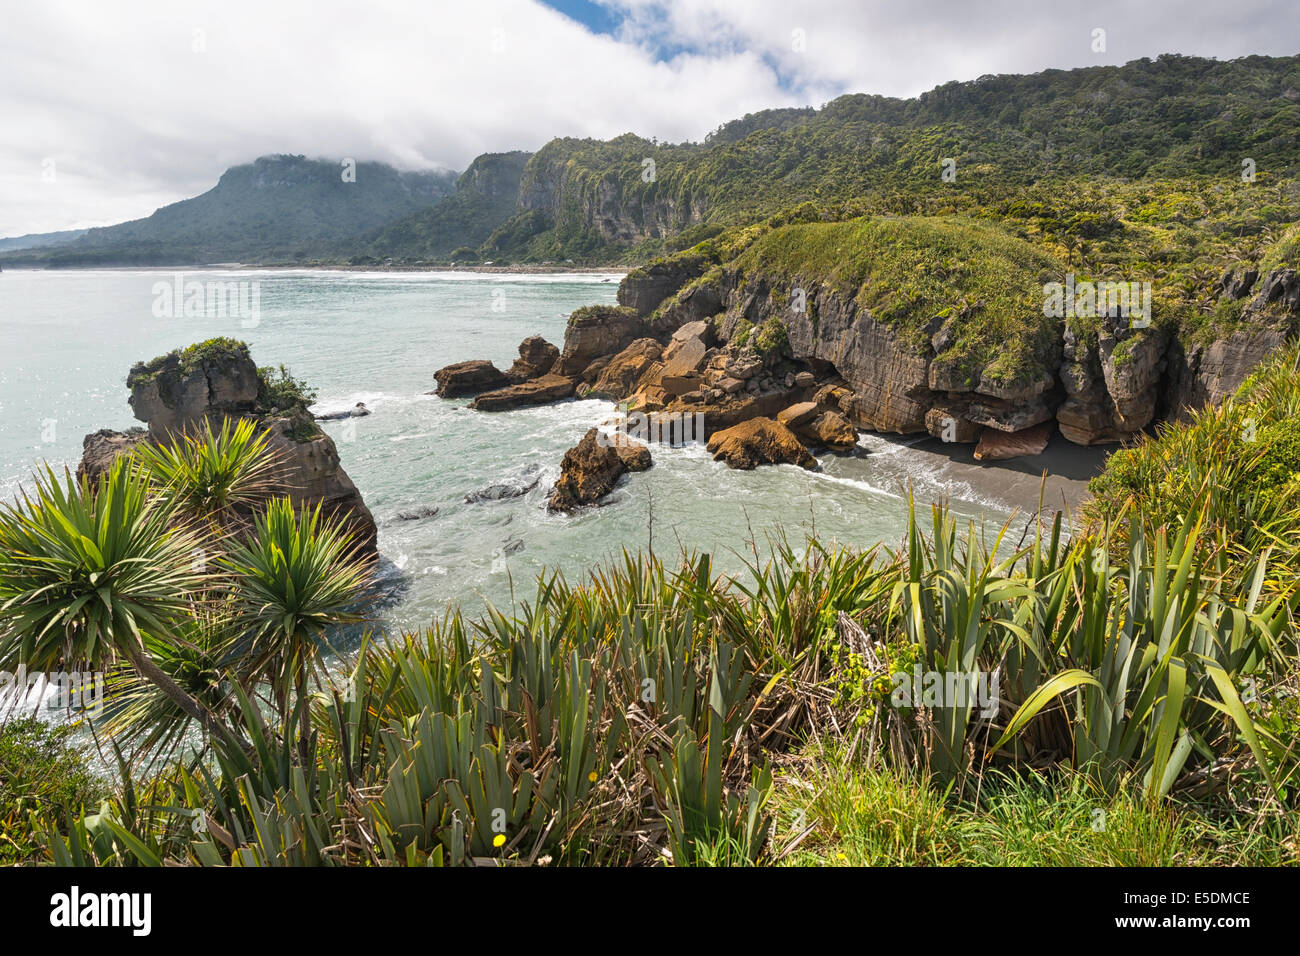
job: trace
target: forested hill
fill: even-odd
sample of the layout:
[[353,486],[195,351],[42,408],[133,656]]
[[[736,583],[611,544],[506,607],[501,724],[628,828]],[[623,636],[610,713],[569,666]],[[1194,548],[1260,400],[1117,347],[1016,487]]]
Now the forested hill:
[[611,140],[554,138],[535,153],[483,154],[458,180],[455,173],[412,173],[361,162],[354,184],[343,181],[337,162],[274,155],[227,171],[213,190],[140,220],[102,229],[57,245],[11,253],[0,261],[70,265],[241,262],[385,262],[419,265],[454,260],[636,262],[693,244],[727,226],[745,224],[811,202],[829,219],[864,213],[986,212],[1004,207],[1033,186],[1039,196],[1083,191],[1102,181],[1179,182],[1178,192],[1201,192],[1200,181],[1241,182],[1246,172],[1270,185],[1294,180],[1300,168],[1300,57],[1252,56],[1230,61],[1168,55],[1124,64],[949,83],[909,100],[853,93],[818,108],[783,108],[754,113],[722,125],[700,143],[665,144],[629,133]]
[[477,248],[503,223],[515,214],[522,174],[531,153],[518,152],[481,154],[460,177],[453,194],[434,205],[383,227],[367,238],[367,246],[352,257],[352,262],[360,264],[395,256],[409,259],[424,260],[466,259],[475,257]]
[[357,245],[362,234],[431,205],[454,191],[456,172],[402,172],[384,164],[368,162],[355,163],[355,175],[339,161],[308,159],[300,155],[275,155],[228,169],[208,193],[161,208],[147,218],[91,230],[80,238],[43,251],[42,258],[54,267],[106,264],[175,264],[314,260],[344,254]]
[[[699,223],[735,223],[810,201],[822,203],[898,191],[911,193],[993,184],[1016,186],[1041,180],[1092,177],[1152,179],[1204,176],[1240,178],[1245,160],[1273,180],[1294,176],[1300,162],[1300,57],[1249,57],[1228,61],[1169,55],[1126,64],[949,83],[909,100],[861,94],[843,96],[816,110],[765,110],[725,124],[699,144],[662,145],[630,134],[609,141],[556,139],[542,147],[524,170],[519,212],[489,243],[486,253],[539,257],[609,257],[618,249],[672,235]],[[942,178],[945,159],[951,159],[951,182]]]

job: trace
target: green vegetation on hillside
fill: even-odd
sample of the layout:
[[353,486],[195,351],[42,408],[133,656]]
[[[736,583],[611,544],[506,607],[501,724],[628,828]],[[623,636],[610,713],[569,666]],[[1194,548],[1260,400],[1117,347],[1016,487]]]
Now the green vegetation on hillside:
[[[497,228],[515,213],[521,175],[530,154],[525,152],[480,155],[457,181],[455,192],[429,208],[383,227],[369,243],[367,252],[351,258],[356,265],[395,256],[418,261],[472,261],[477,258],[476,249],[485,243]],[[468,255],[460,247],[468,247]]]
[[1029,381],[1054,374],[1054,322],[1043,315],[1043,283],[1058,276],[1061,264],[997,226],[969,219],[911,217],[899,219],[864,219],[841,223],[814,223],[783,226],[763,234],[732,263],[748,285],[766,279],[776,292],[787,293],[789,283],[806,283],[809,296],[820,285],[838,291],[899,331],[900,337],[918,351],[927,348],[934,320],[955,319],[956,341],[943,355],[977,384],[980,375],[1005,384]]
[[[658,144],[630,134],[608,141],[556,139],[538,151],[525,169],[523,195],[545,197],[546,218],[533,220],[537,231],[507,250],[528,258],[640,258],[698,222],[728,225],[754,221],[809,200],[821,205],[847,200],[924,193],[928,202],[957,201],[969,189],[1030,186],[1094,178],[1142,182],[1192,178],[1239,183],[1245,158],[1274,182],[1295,177],[1300,134],[1300,57],[1249,57],[1223,62],[1172,54],[1129,64],[949,83],[909,101],[859,94],[843,96],[815,111],[768,111],[723,126],[706,144]],[[614,214],[639,235],[631,240],[603,233],[599,221]],[[953,182],[941,180],[944,159],[955,160]],[[527,212],[543,208],[540,199],[527,201]],[[654,178],[645,177],[647,159],[654,162]],[[919,210],[894,208],[901,215]]]

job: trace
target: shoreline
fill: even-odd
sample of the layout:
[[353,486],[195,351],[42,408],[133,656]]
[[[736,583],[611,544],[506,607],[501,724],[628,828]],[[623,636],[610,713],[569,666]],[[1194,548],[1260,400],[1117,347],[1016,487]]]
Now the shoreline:
[[604,273],[625,275],[637,266],[625,264],[612,264],[548,266],[536,265],[423,265],[419,266],[322,264],[263,264],[226,262],[210,264],[136,264],[65,266],[0,264],[0,271],[29,272],[168,271],[241,271],[254,270],[277,271],[330,271],[372,273],[395,272],[435,273],[446,272],[463,272],[473,274],[535,274],[540,275]]

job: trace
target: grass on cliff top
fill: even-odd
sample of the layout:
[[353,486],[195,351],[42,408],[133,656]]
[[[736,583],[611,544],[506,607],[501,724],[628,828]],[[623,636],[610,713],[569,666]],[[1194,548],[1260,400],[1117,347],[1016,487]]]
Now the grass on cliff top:
[[1063,271],[1060,261],[993,224],[960,217],[889,217],[830,223],[799,223],[771,230],[755,240],[734,263],[748,280],[766,278],[786,293],[785,282],[827,286],[853,298],[881,321],[895,329],[904,343],[923,354],[939,320],[954,319],[955,342],[941,355],[978,380],[980,376],[1006,384],[1031,381],[1051,372],[1060,321],[1043,316],[1043,283],[1061,278]]
[[[177,372],[182,379],[204,364],[227,364],[238,361],[252,361],[248,344],[230,337],[215,337],[159,356],[134,367],[126,380],[129,387],[153,380],[174,356],[178,360]],[[266,414],[278,414],[307,408],[315,402],[318,393],[304,381],[296,378],[284,364],[258,367],[259,393],[256,403],[257,410]],[[321,435],[320,428],[300,426],[294,436],[301,441]],[[176,398],[165,390],[160,396],[170,406]]]
[[216,337],[157,356],[133,369],[127,381],[128,386],[134,386],[137,382],[146,381],[156,376],[173,356],[178,357],[180,374],[187,375],[206,362],[220,362],[232,360],[249,359],[249,347],[245,342],[228,337]]
[[1272,270],[1285,268],[1300,269],[1300,223],[1296,223],[1290,227],[1264,257],[1261,263],[1261,274],[1265,275]]

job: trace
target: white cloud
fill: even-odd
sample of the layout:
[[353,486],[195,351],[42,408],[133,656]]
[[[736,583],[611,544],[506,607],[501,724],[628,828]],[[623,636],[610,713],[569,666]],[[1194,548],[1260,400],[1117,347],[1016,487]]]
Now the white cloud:
[[[48,0],[8,6],[0,47],[0,236],[122,221],[207,189],[226,167],[275,151],[384,160],[405,167],[465,167],[478,152],[537,148],[555,135],[610,137],[629,130],[667,140],[698,139],[725,120],[771,106],[817,104],[849,90],[908,96],[950,79],[1124,60],[1169,51],[1230,56],[1248,52],[1295,53],[1300,26],[1271,0],[1146,5],[1134,13],[1106,0],[1073,13],[1052,12],[1041,3],[997,0],[992,4],[909,2],[905,4],[815,1],[792,6],[777,0],[603,0],[626,20],[617,37],[597,35],[534,0],[480,0],[430,3],[417,0],[136,0]],[[1108,28],[1109,51],[1100,57],[1088,50],[1089,30],[1099,24]],[[805,30],[806,51],[793,50],[791,30]],[[54,182],[41,181],[53,160]]]

